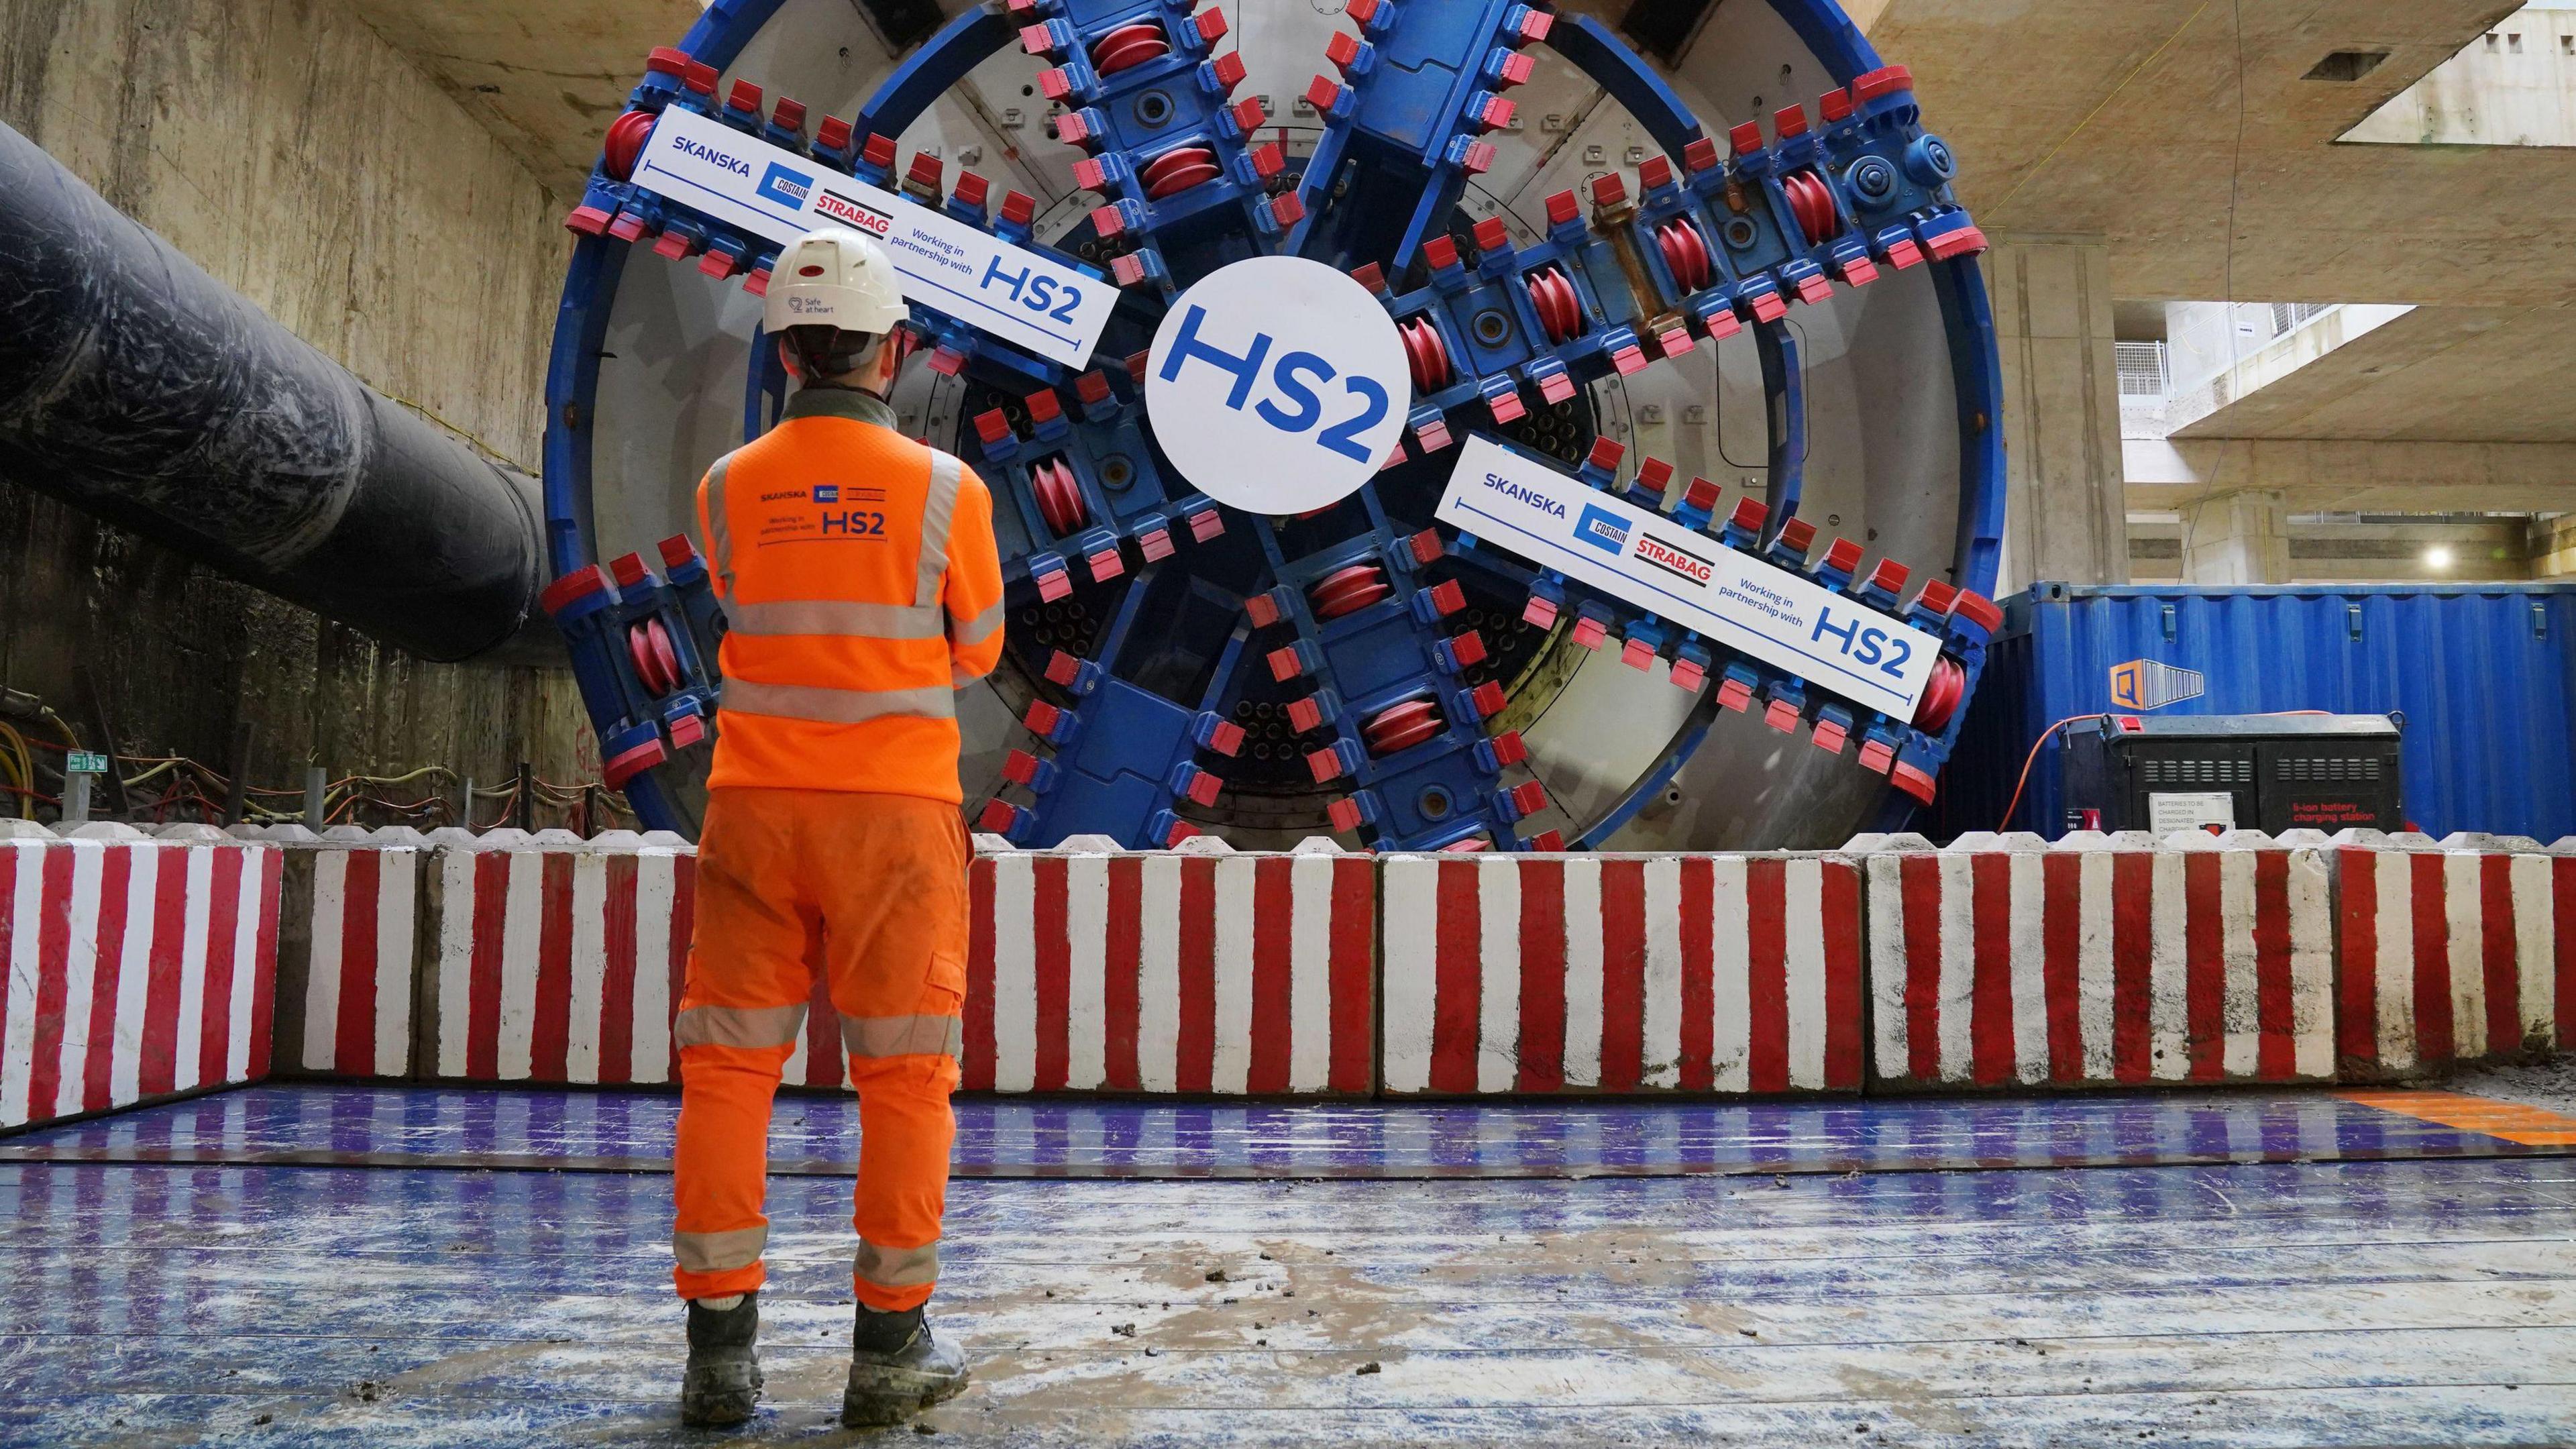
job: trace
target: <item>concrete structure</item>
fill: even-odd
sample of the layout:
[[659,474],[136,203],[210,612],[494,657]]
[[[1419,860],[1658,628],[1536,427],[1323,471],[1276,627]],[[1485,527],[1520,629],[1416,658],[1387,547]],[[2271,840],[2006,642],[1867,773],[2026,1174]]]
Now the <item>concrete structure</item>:
[[[541,425],[542,344],[559,277],[558,204],[522,163],[359,18],[337,5],[263,0],[14,0],[0,6],[0,119],[42,145],[106,197],[359,376],[495,456],[533,472]],[[190,756],[228,770],[238,725],[252,729],[256,784],[298,787],[308,759],[334,771],[401,774],[430,763],[499,782],[523,759],[552,781],[589,779],[596,764],[569,680],[552,669],[426,666],[50,501],[0,486],[0,684],[38,695],[99,748],[88,680],[96,679],[121,751]],[[394,789],[405,800],[440,781]]]

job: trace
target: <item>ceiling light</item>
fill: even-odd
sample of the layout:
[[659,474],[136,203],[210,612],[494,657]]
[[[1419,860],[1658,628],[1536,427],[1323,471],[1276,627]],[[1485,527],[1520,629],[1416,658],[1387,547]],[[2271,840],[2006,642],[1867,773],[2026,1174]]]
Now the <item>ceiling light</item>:
[[2447,569],[2453,562],[2453,552],[2449,547],[2437,545],[2427,549],[2423,556],[2424,563],[2429,567],[2435,569]]

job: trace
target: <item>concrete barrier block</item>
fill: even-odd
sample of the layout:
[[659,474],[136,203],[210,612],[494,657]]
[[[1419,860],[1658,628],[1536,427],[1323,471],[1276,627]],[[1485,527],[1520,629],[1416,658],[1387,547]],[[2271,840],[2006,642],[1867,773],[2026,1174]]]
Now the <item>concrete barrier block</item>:
[[1873,996],[1873,1079],[1908,1086],[2129,1086],[2186,1082],[2323,1080],[2333,1072],[2332,940],[2327,873],[2316,852],[2219,848],[2140,849],[2116,835],[2102,846],[2042,852],[1960,851],[1867,859],[1868,972]]
[[14,833],[0,839],[0,958],[9,962],[0,1000],[0,1130],[111,1109],[206,1087],[260,1080],[269,1075],[275,981],[279,851],[242,842],[152,841],[129,834],[79,834],[61,839]]
[[1365,1095],[1372,1089],[1376,861],[1372,857],[1193,851],[1069,854],[1014,852],[977,858],[971,876],[973,928],[965,1027],[965,1086],[1003,1091],[1124,1091],[1272,1095]]
[[[1388,1095],[1670,1091],[1699,1094],[1855,1091],[1861,1086],[1862,971],[1859,868],[1842,856],[1534,856],[1489,854],[1383,856],[1382,1088]],[[1873,859],[1932,859],[1891,853]]]

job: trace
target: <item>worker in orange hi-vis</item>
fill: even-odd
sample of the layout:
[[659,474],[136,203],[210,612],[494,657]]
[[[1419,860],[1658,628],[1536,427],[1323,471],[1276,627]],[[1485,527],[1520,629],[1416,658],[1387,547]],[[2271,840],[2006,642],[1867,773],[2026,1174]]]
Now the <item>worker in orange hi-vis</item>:
[[826,982],[861,1108],[854,1285],[858,1305],[843,1422],[888,1424],[963,1390],[968,1374],[962,1352],[933,1338],[923,1313],[936,1281],[966,978],[969,843],[962,824],[955,692],[995,667],[1003,644],[1003,591],[989,492],[960,461],[901,435],[887,397],[905,349],[904,305],[891,259],[874,240],[832,228],[801,237],[775,264],[765,323],[799,384],[775,430],[712,465],[698,491],[700,521],[727,621],[718,732],[698,863],[695,931],[674,1031],[683,1089],[676,1148],[675,1282],[689,1309],[683,1421],[715,1427],[749,1419],[763,1383],[754,1348],[763,1271],[766,1140],[774,1094],[805,1021],[816,975]]

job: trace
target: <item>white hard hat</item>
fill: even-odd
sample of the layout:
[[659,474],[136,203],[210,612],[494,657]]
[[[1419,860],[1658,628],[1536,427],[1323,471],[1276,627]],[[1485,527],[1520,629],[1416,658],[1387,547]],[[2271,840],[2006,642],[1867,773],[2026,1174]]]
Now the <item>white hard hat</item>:
[[841,331],[882,336],[909,316],[892,260],[879,243],[852,229],[829,227],[810,232],[789,245],[773,268],[765,300],[764,327],[773,337],[797,326],[829,326]]

